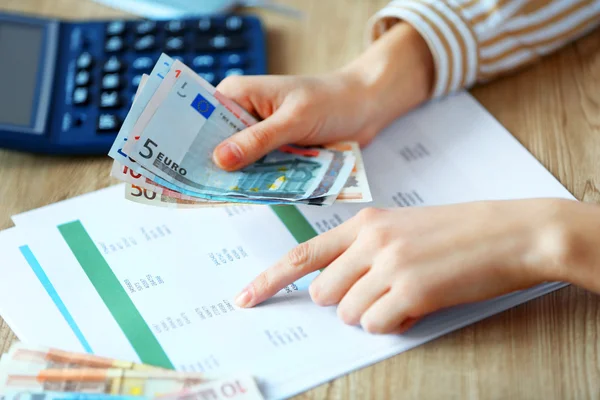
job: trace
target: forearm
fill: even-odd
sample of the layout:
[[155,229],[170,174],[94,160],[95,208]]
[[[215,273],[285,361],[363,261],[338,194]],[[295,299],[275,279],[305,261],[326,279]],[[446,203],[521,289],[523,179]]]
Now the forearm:
[[434,63],[431,51],[421,36],[411,25],[404,23],[398,23],[356,59],[337,72],[352,80],[362,89],[362,101],[367,109],[373,125],[372,129],[379,131],[397,118],[430,98],[434,79]]
[[372,17],[367,30],[370,47],[356,60],[342,70],[358,78],[368,99],[371,114],[381,126],[429,98],[438,98],[471,87],[476,83],[485,82],[521,68],[558,49],[600,25],[600,0],[533,0],[526,2],[507,3],[500,0],[473,2],[464,5],[454,2],[427,0],[394,0]]

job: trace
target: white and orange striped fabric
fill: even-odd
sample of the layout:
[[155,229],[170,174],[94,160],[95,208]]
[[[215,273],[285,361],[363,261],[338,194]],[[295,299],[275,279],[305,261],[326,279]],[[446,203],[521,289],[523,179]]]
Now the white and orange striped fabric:
[[404,21],[412,25],[424,38],[432,52],[435,64],[435,81],[432,97],[440,97],[520,68],[558,49],[571,41],[588,33],[600,24],[600,0],[450,0],[446,1],[430,0],[394,0],[372,17],[369,23],[368,37],[369,41],[377,40],[385,31],[399,21]]

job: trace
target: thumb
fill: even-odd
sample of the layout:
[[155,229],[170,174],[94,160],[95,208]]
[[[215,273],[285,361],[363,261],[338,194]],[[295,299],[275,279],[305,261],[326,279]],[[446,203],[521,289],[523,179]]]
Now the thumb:
[[295,134],[300,127],[294,126],[288,112],[283,109],[282,108],[266,119],[235,134],[218,145],[213,152],[213,157],[214,161],[220,168],[230,171],[243,168],[261,158],[268,153],[286,144],[296,136]]

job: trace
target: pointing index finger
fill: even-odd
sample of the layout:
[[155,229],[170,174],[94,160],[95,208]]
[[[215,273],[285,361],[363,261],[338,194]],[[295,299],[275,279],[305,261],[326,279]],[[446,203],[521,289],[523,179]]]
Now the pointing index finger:
[[358,232],[358,226],[354,221],[350,220],[330,230],[296,246],[274,265],[257,276],[234,300],[239,307],[252,307],[270,298],[286,286],[312,272],[326,267],[344,252],[354,241]]

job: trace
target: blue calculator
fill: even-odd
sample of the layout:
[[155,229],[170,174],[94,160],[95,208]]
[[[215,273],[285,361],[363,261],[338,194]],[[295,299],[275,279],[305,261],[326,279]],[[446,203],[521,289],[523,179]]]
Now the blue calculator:
[[71,155],[107,154],[131,105],[142,74],[150,72],[162,52],[180,60],[215,86],[228,75],[258,75],[267,73],[266,37],[261,20],[253,15],[222,15],[170,20],[154,20],[64,21],[4,13],[0,13],[0,147],[26,152]]

